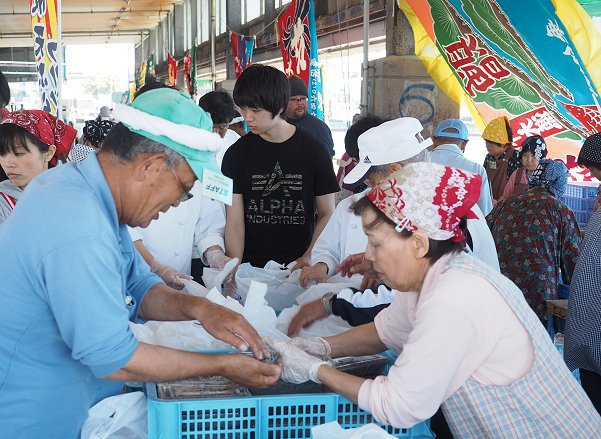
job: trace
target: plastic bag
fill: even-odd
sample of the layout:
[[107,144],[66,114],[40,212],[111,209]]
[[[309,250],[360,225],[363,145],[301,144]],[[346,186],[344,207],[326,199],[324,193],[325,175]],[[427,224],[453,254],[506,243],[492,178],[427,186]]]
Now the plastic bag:
[[264,268],[254,267],[248,263],[241,264],[236,274],[236,280],[239,293],[244,304],[249,290],[251,281],[256,281],[267,285],[267,292],[265,298],[269,306],[278,312],[296,303],[296,298],[305,290],[299,285],[299,280],[301,269],[291,272],[289,267],[281,265],[274,261],[269,261]]
[[[139,341],[186,351],[202,351],[231,350],[232,346],[220,340],[216,339],[205,330],[198,321],[169,321],[165,322],[151,321],[142,325],[130,323],[130,327]],[[252,282],[249,291],[245,306],[230,297],[225,297],[214,288],[206,295],[206,299],[212,302],[223,306],[244,316],[263,338],[268,336],[283,341],[290,339],[276,328],[277,319],[275,311],[266,304],[265,297],[266,286],[256,282]]]
[[315,439],[391,439],[395,438],[380,427],[373,423],[364,425],[358,428],[346,429],[342,428],[338,422],[334,421],[320,425],[311,428],[312,438]]
[[237,266],[239,261],[238,258],[234,258],[228,261],[222,270],[219,270],[208,267],[204,267],[202,278],[204,283],[209,290],[216,288],[221,294],[222,290],[222,285],[224,281],[228,276]]
[[110,397],[102,400],[89,409],[89,415],[82,428],[81,439],[144,439],[148,437],[147,426],[147,409],[146,398],[143,392],[134,392]]
[[200,297],[204,297],[209,293],[209,289],[205,287],[193,280],[184,279],[183,277],[179,279],[184,285],[184,289],[181,291],[191,295]]
[[[323,319],[313,322],[309,327],[301,329],[298,335],[300,337],[307,338],[321,336],[332,336],[340,334],[349,330],[352,327],[344,320],[340,316],[331,315]],[[290,323],[300,308],[299,306],[293,306],[282,311],[278,317],[276,326],[279,331],[286,334]]]

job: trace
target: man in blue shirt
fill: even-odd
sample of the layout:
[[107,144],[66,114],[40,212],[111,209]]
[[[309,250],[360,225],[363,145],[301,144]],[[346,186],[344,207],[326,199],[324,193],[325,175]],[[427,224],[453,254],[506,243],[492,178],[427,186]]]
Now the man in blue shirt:
[[171,89],[149,90],[130,106],[117,106],[113,115],[123,123],[116,124],[104,142],[102,150],[83,161],[59,167],[42,174],[29,185],[13,214],[0,228],[0,400],[0,428],[3,437],[31,437],[68,438],[77,437],[91,405],[106,394],[107,385],[101,379],[121,381],[154,381],[173,380],[202,375],[222,375],[248,386],[265,386],[276,382],[280,374],[280,366],[265,364],[245,355],[203,355],[139,343],[129,328],[129,320],[198,320],[209,333],[239,349],[250,347],[257,358],[263,358],[264,346],[258,334],[242,316],[201,298],[182,294],[166,286],[149,268],[134,249],[126,225],[145,227],[162,212],[188,199],[195,180],[216,167],[212,152],[219,146],[219,136],[211,132],[212,119],[185,94]]
[[486,172],[483,166],[464,157],[465,148],[469,140],[468,131],[464,123],[459,119],[445,119],[439,123],[432,138],[434,148],[430,153],[430,160],[435,163],[458,168],[464,170],[480,175],[482,178],[482,183],[480,195],[477,204],[485,217],[492,209],[492,201],[490,188]]

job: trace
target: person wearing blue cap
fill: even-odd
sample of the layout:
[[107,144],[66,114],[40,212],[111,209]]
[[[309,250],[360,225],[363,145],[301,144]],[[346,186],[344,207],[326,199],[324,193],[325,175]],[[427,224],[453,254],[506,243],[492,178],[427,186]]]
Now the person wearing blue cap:
[[465,124],[459,119],[452,118],[443,120],[437,125],[433,138],[433,144],[434,148],[429,155],[432,162],[465,170],[482,176],[482,186],[477,204],[485,217],[492,209],[492,200],[487,175],[483,166],[468,159],[464,155],[465,148],[469,140],[468,130]]
[[242,316],[203,298],[182,294],[166,286],[135,250],[126,226],[146,226],[162,212],[187,200],[194,182],[215,165],[212,156],[222,139],[212,132],[212,119],[184,93],[169,89],[156,89],[138,97],[131,105],[117,105],[113,114],[120,122],[109,132],[99,153],[43,173],[29,184],[14,212],[0,228],[0,357],[0,416],[3,437],[31,437],[68,438],[78,437],[90,407],[107,394],[106,380],[124,381],[169,381],[204,375],[223,375],[246,386],[266,386],[276,382],[281,372],[279,365],[266,364],[246,355],[206,355],[154,346],[137,341],[129,326],[129,321],[160,320],[198,320],[209,333],[239,349],[246,350],[250,347],[257,358],[264,358],[266,348],[260,336]]

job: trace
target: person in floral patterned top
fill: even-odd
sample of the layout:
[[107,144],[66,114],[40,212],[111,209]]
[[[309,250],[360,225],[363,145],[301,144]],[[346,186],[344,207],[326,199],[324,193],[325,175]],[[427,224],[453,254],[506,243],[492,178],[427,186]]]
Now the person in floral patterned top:
[[547,319],[545,300],[556,299],[560,280],[566,284],[570,283],[578,255],[581,241],[581,233],[573,211],[558,199],[566,189],[568,172],[563,163],[550,160],[542,163],[536,173],[539,177],[530,180],[530,189],[523,193],[515,195],[506,200],[498,202],[492,212],[486,217],[497,248],[501,272],[515,283],[522,290],[528,303],[545,325]]

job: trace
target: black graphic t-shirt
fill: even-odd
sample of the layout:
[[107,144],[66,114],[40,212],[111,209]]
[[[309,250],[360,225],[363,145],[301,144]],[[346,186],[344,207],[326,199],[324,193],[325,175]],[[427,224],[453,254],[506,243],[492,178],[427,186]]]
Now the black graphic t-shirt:
[[250,133],[240,139],[227,150],[222,163],[222,173],[233,179],[233,192],[243,195],[245,223],[245,242],[243,262],[250,262],[253,266],[262,267],[271,259],[284,264],[290,263],[304,254],[310,244],[315,225],[315,197],[340,191],[334,172],[331,159],[322,144],[314,141],[308,134],[297,128],[295,134],[285,142],[279,143],[268,142],[258,135]]

